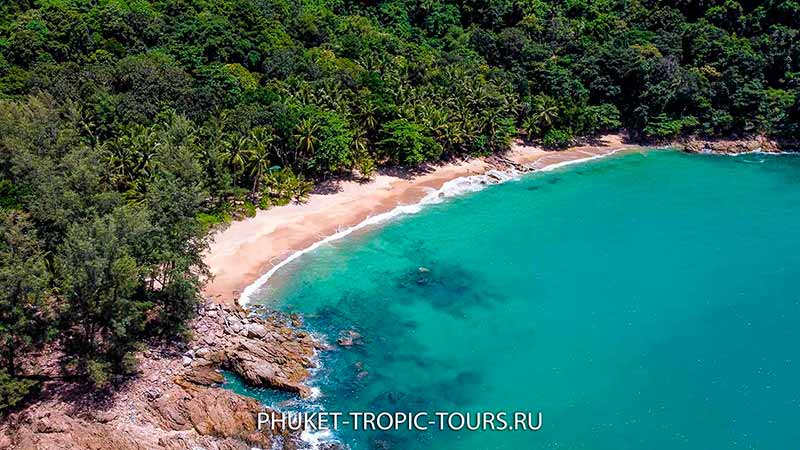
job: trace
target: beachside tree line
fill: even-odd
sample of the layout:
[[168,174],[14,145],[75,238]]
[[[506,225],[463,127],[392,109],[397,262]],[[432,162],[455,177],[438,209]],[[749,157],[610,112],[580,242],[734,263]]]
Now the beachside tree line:
[[10,0],[0,3],[0,391],[0,410],[19,401],[35,382],[20,375],[19,356],[48,344],[64,354],[68,372],[88,375],[100,387],[115,375],[134,372],[132,356],[144,340],[179,336],[194,310],[205,271],[201,258],[210,226],[308,196],[317,181],[339,176],[369,177],[380,165],[408,166],[505,150],[517,136],[555,148],[598,132],[626,128],[633,137],[668,140],[687,134],[724,136],[762,133],[783,140],[800,138],[800,39],[800,6],[792,1],[551,0],[360,1],[344,0],[137,0]]

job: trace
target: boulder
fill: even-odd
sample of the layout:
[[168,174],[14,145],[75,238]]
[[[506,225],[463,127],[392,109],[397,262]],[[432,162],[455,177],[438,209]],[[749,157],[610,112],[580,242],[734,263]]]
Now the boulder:
[[245,326],[246,336],[252,338],[262,338],[266,336],[268,332],[266,328],[263,325],[255,323],[251,323]]
[[205,365],[201,366],[193,367],[182,376],[182,380],[177,380],[181,385],[180,381],[196,384],[202,386],[211,386],[220,384],[224,382],[224,378],[222,374],[209,365]]

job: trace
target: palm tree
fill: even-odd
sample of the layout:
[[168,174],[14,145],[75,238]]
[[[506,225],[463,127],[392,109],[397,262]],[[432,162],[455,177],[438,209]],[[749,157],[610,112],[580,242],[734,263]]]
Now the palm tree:
[[369,141],[367,137],[367,132],[363,129],[359,129],[354,133],[354,137],[351,146],[352,150],[355,155],[359,155],[366,154],[368,150]]
[[374,131],[377,127],[377,118],[376,116],[377,108],[372,102],[368,101],[362,105],[358,114],[358,116],[362,126],[366,132],[370,132]]
[[258,190],[259,184],[263,174],[267,171],[270,166],[270,160],[269,160],[271,145],[274,139],[273,135],[267,128],[259,127],[251,131],[249,137],[249,147],[247,153],[247,162],[250,167],[250,173],[253,178],[253,184],[252,193],[255,194]]
[[234,186],[236,186],[236,180],[244,168],[248,144],[248,137],[242,136],[239,140],[228,147],[223,155],[223,159],[231,168],[233,175]]
[[528,140],[533,139],[533,137],[539,134],[541,130],[538,125],[538,121],[536,119],[533,115],[528,115],[530,116],[526,117],[522,124],[523,131],[526,133]]
[[319,130],[319,125],[310,118],[305,118],[295,128],[293,136],[297,144],[297,151],[300,156],[306,156],[312,154],[318,141],[317,134]]
[[550,128],[555,120],[558,119],[558,107],[555,103],[554,99],[548,96],[540,96],[542,95],[536,97],[532,106],[531,114],[536,123],[544,128]]
[[152,160],[155,155],[155,151],[160,144],[154,131],[138,124],[130,127],[125,134],[112,141],[108,141],[105,145],[107,156],[106,164],[110,167],[110,181],[120,189],[124,190],[128,189],[135,179],[149,176],[151,170]]
[[359,173],[362,179],[369,179],[376,168],[374,160],[369,154],[368,150],[369,146],[369,142],[366,131],[361,128],[354,133],[354,138],[351,144],[351,148],[354,155],[354,167]]

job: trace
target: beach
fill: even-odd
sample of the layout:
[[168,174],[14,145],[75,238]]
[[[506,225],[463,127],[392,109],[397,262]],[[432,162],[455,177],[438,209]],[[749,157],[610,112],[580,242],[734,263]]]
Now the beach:
[[515,142],[503,158],[479,158],[433,166],[417,172],[380,172],[368,182],[345,180],[336,182],[333,189],[311,195],[306,203],[281,206],[258,212],[255,217],[235,222],[223,230],[216,232],[204,259],[212,275],[205,287],[203,295],[220,303],[229,304],[238,300],[247,287],[292,255],[344,230],[357,225],[372,217],[389,212],[401,205],[413,205],[448,182],[459,178],[483,174],[491,170],[504,170],[516,164],[534,170],[545,170],[576,162],[606,156],[620,151],[637,149],[637,145],[627,143],[622,135],[614,134],[599,137],[584,145],[556,151]]

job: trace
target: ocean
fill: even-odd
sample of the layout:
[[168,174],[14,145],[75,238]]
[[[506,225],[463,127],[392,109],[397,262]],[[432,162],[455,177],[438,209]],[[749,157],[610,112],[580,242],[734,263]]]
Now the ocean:
[[[657,150],[636,152],[539,173],[446,200],[326,243],[290,262],[250,299],[288,313],[301,313],[307,328],[327,339],[336,349],[320,354],[321,366],[310,381],[322,394],[305,402],[268,390],[247,388],[232,378],[229,387],[285,409],[349,412],[542,412],[541,430],[355,431],[351,429],[308,436],[309,440],[335,438],[355,449],[452,449],[685,450],[732,449],[786,450],[800,444],[800,156],[755,154],[732,157]],[[335,343],[339,337],[350,337],[355,345],[343,348]]]

